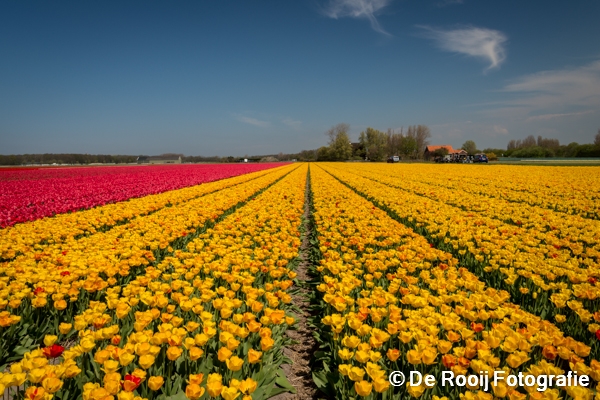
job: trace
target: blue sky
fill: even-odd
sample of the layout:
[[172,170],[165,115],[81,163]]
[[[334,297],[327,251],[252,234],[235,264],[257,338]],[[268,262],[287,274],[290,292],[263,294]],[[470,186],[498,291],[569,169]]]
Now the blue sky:
[[2,1],[0,5],[0,154],[58,152],[125,154],[156,154],[174,152],[189,155],[242,155],[290,152],[316,148],[326,144],[325,130],[341,121],[350,124],[352,140],[368,126],[383,130],[424,123],[431,128],[433,143],[448,143],[458,147],[470,138],[480,147],[505,147],[508,141],[532,134],[561,139],[561,143],[590,143],[600,127],[600,1],[429,0],[221,1],[92,1]]

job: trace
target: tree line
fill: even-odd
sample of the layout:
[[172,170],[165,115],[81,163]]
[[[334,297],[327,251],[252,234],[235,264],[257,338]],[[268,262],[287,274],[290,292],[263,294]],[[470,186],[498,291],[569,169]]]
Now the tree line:
[[521,140],[510,140],[507,145],[507,149],[501,152],[506,157],[565,157],[569,158],[584,157],[600,157],[600,128],[595,136],[593,143],[585,144],[580,144],[576,142],[572,142],[566,145],[561,145],[558,139],[545,138],[541,136],[535,137],[530,135]]
[[[142,155],[99,155],[89,154],[62,154],[46,153],[43,154],[0,155],[0,165],[50,165],[55,164],[78,165],[101,164],[128,164],[137,162],[138,157],[145,157]],[[226,157],[212,156],[186,156],[179,154],[173,154],[172,153],[159,155],[162,157],[173,156],[181,156],[183,163],[231,163],[240,162],[240,157],[236,157],[230,156]],[[258,161],[263,156],[248,158],[254,161]]]
[[588,157],[600,157],[600,128],[592,144],[580,144],[576,142],[569,143],[568,145],[561,145],[559,139],[545,138],[541,136],[536,137],[530,135],[523,139],[514,139],[509,141],[506,149],[491,148],[487,148],[481,151],[477,149],[475,142],[471,140],[466,141],[461,148],[468,152],[468,154],[483,153],[487,154],[490,160],[496,159],[497,156],[523,158],[565,157],[567,158]]
[[391,156],[400,156],[405,159],[410,159],[414,160],[423,158],[423,154],[431,136],[430,129],[424,125],[409,126],[405,133],[402,127],[399,132],[389,129],[385,132],[369,127],[360,133],[358,142],[351,142],[348,134],[350,127],[345,123],[340,123],[329,129],[326,134],[329,140],[328,146],[324,146],[313,152],[305,151],[299,153],[298,159],[304,160],[327,161],[363,160],[378,161],[384,161]]
[[[403,127],[397,131],[389,129],[385,132],[369,127],[360,133],[358,142],[351,142],[349,135],[350,126],[345,123],[340,123],[327,130],[328,145],[315,150],[303,150],[298,153],[284,153],[254,156],[235,157],[203,156],[185,156],[181,154],[175,154],[182,157],[183,163],[234,163],[246,159],[253,162],[260,161],[335,161],[358,160],[385,161],[388,157],[397,155],[407,160],[417,160],[423,158],[426,146],[430,144],[431,133],[426,125],[411,125],[405,131]],[[462,147],[469,154],[484,152],[493,160],[496,156],[529,158],[534,157],[600,157],[600,128],[592,144],[581,144],[574,142],[562,146],[559,140],[530,135],[521,140],[509,140],[506,149],[488,148],[480,151],[473,140],[467,140]],[[46,154],[0,155],[0,165],[22,165],[63,164],[82,165],[99,163],[106,164],[136,163],[138,155],[66,154],[44,153]],[[445,152],[442,148],[433,156],[443,156]],[[164,154],[161,156],[169,156],[174,154]]]
[[138,156],[128,155],[103,155],[99,154],[95,155],[89,154],[77,154],[75,153],[67,154],[44,153],[46,154],[30,154],[8,155],[0,155],[0,165],[24,165],[57,164],[78,164],[109,163],[121,164],[122,163],[130,163],[135,162]]

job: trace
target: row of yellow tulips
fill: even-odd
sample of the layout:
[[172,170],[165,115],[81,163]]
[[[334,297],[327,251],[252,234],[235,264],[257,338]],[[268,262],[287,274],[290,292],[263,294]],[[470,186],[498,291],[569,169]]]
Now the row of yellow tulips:
[[488,167],[468,165],[413,165],[394,166],[391,172],[404,180],[437,185],[443,187],[452,187],[458,192],[467,193],[494,198],[498,200],[538,206],[546,209],[593,219],[600,219],[600,206],[598,202],[600,192],[597,188],[597,167],[549,167],[496,165]]
[[[388,374],[396,369],[407,374],[412,370],[434,375],[439,379],[442,371],[450,370],[457,375],[479,374],[483,371],[503,370],[509,373],[523,372],[527,375],[558,374],[570,370],[589,375],[597,383],[600,379],[600,362],[589,357],[591,347],[566,336],[557,326],[528,312],[511,302],[509,293],[488,286],[461,264],[452,254],[432,247],[426,239],[392,218],[385,212],[317,166],[311,168],[311,176],[316,234],[322,258],[316,270],[323,330],[318,336],[326,349],[321,372],[315,373],[317,383],[335,397],[346,399],[361,397],[366,398],[481,399],[504,398],[591,399],[595,395],[593,389],[578,387],[552,388],[540,393],[535,387],[525,388],[510,387],[503,382],[486,392],[477,387],[450,388],[418,386],[389,387]],[[326,170],[340,176],[351,186],[358,186],[359,176],[342,173],[330,166],[325,166]],[[371,195],[379,199],[388,188],[373,185]]]
[[[600,328],[600,269],[598,265],[597,243],[583,252],[579,240],[568,241],[559,237],[571,233],[575,238],[576,229],[568,225],[569,220],[554,219],[556,231],[544,232],[541,228],[544,222],[536,223],[535,210],[531,210],[533,216],[528,221],[531,226],[527,228],[502,221],[503,209],[491,207],[484,212],[475,212],[479,200],[475,198],[453,199],[442,189],[424,196],[422,184],[400,181],[392,174],[386,177],[380,167],[367,167],[360,170],[352,166],[329,168],[335,175],[366,195],[374,198],[408,223],[422,229],[437,246],[451,251],[474,272],[481,275],[490,286],[510,291],[512,300],[544,318],[554,318],[557,323],[569,322],[564,327],[566,333],[580,340],[595,340],[595,334]],[[599,229],[593,234],[599,238],[589,240],[599,241],[600,233]],[[446,203],[456,202],[460,207]]]
[[[178,399],[183,398],[262,399],[291,388],[278,369],[283,361],[282,347],[286,342],[284,333],[295,321],[289,313],[291,298],[289,292],[296,274],[292,271],[300,243],[300,228],[303,209],[307,168],[304,164],[210,228],[161,259],[147,266],[142,273],[126,284],[103,287],[101,298],[82,309],[69,321],[60,312],[56,317],[56,332],[45,336],[42,348],[25,353],[23,359],[11,365],[9,371],[0,374],[0,385],[10,388],[15,396],[22,392],[27,399],[73,398],[82,393],[84,400]],[[67,338],[75,339],[73,345],[66,349],[56,344]],[[247,190],[251,192],[252,183],[246,183]]]
[[121,202],[72,213],[61,214],[54,216],[20,224],[0,230],[0,259],[9,260],[21,254],[43,250],[48,245],[71,242],[83,235],[90,235],[103,230],[108,230],[116,225],[147,214],[155,212],[165,207],[177,205],[207,194],[248,181],[273,172],[273,170],[265,170],[194,186],[143,197],[130,199],[126,202]]
[[[583,265],[589,265],[597,260],[600,256],[600,220],[585,218],[577,214],[573,215],[562,212],[550,210],[527,202],[516,202],[490,197],[482,186],[475,183],[470,183],[459,180],[460,187],[450,183],[447,179],[458,181],[452,174],[451,169],[446,172],[454,178],[447,178],[445,182],[439,182],[440,177],[436,175],[427,181],[423,170],[420,176],[415,176],[411,179],[403,179],[406,173],[404,169],[386,167],[379,164],[371,164],[364,168],[350,170],[353,172],[414,193],[425,197],[458,207],[465,211],[481,213],[488,217],[500,220],[519,227],[529,229],[536,233],[541,233],[536,238],[554,246],[558,249],[569,251],[571,255],[583,257]],[[532,200],[542,197],[542,193],[528,195]],[[573,178],[577,177],[577,170],[573,170]],[[480,216],[471,212],[471,217]]]

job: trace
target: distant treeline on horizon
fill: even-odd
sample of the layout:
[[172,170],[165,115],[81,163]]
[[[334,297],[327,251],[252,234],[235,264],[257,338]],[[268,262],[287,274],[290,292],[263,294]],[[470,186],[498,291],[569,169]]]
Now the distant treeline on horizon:
[[[100,164],[125,164],[136,163],[138,158],[143,156],[132,155],[68,154],[44,153],[46,154],[29,154],[7,155],[0,155],[0,165],[33,165],[64,164],[77,165]],[[276,155],[235,157],[231,156],[226,157],[212,156],[185,156],[181,154],[174,154],[171,153],[159,155],[163,157],[176,156],[181,156],[183,163],[200,163],[204,162],[223,163],[232,163],[239,162],[245,158],[251,161],[260,161],[266,158],[270,158],[270,161],[286,161],[297,157],[293,154],[281,154]]]
[[[181,157],[182,163],[232,163],[244,161],[257,162],[299,161],[364,160],[367,155],[367,147],[370,154],[377,148],[371,136],[381,136],[380,144],[381,156],[379,161],[385,160],[385,156],[403,154],[413,152],[419,156],[411,159],[418,159],[422,157],[425,146],[429,144],[429,129],[425,126],[408,127],[413,129],[415,134],[411,136],[409,128],[406,136],[402,134],[384,133],[371,128],[361,134],[360,142],[350,143],[345,131],[350,127],[346,124],[339,124],[330,130],[330,146],[312,150],[303,150],[299,153],[246,156],[242,157],[194,156],[172,153],[162,154],[158,157]],[[546,158],[550,157],[569,158],[590,158],[600,157],[600,128],[591,144],[581,144],[574,142],[562,146],[558,139],[545,138],[541,136],[535,138],[532,134],[521,140],[509,140],[506,149],[485,148],[482,152],[496,156],[523,158]],[[77,165],[100,164],[128,164],[137,162],[138,157],[145,157],[145,155],[122,155],[62,154],[47,153],[39,154],[0,155],[0,165],[33,165],[64,164]],[[348,147],[347,152],[343,157],[331,157],[332,151],[331,147],[335,142],[335,129],[342,129],[345,135],[342,141],[342,145]],[[414,139],[413,146],[404,152],[401,143],[391,143],[396,135],[401,139]],[[420,128],[425,134],[420,140],[418,133]],[[477,153],[481,150],[473,150],[472,153]],[[371,155],[370,159],[376,159]]]

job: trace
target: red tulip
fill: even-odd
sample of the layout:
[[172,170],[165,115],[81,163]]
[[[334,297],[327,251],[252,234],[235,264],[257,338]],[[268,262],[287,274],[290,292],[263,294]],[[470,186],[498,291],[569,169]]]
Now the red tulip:
[[64,347],[56,344],[54,344],[51,346],[43,348],[43,353],[46,358],[56,358],[60,356],[64,351]]
[[134,391],[140,384],[142,379],[134,375],[129,374],[127,375],[126,375],[123,382],[122,381],[122,386],[125,391],[130,392]]

